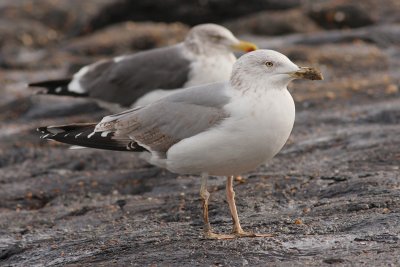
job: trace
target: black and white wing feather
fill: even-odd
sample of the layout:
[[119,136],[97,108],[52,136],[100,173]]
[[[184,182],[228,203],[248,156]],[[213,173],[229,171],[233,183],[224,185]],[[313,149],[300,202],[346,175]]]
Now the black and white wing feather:
[[86,124],[76,124],[57,126],[53,126],[41,127],[37,129],[41,134],[41,138],[46,139],[53,140],[64,143],[84,147],[102,149],[109,150],[122,151],[141,152],[146,150],[143,147],[139,146],[136,142],[128,138],[121,138],[115,137],[115,133],[111,132],[94,132],[96,124],[92,123]]
[[230,97],[226,95],[224,83],[216,83],[187,89],[183,91],[164,98],[161,100],[143,107],[132,109],[118,114],[107,116],[99,124],[84,124],[44,127],[37,129],[43,133],[42,137],[73,145],[95,148],[124,151],[148,151],[164,158],[170,147],[184,139],[194,136],[218,125],[229,116],[223,107],[229,102]]

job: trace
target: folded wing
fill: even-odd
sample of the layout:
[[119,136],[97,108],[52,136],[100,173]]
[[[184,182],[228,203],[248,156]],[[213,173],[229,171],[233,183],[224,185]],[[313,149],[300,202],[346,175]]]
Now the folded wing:
[[44,138],[58,141],[74,145],[113,150],[140,151],[147,150],[160,156],[164,156],[170,147],[181,140],[195,135],[208,130],[213,127],[218,127],[219,123],[229,116],[224,109],[225,104],[229,102],[230,97],[226,94],[225,83],[217,83],[208,85],[191,88],[165,98],[147,106],[133,109],[117,114],[105,117],[98,125],[91,124],[78,127],[77,125],[44,127],[39,129],[44,134]]

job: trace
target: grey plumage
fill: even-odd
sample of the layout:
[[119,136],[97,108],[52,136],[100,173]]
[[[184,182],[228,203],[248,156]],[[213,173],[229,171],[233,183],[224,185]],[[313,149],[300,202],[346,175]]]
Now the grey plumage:
[[[67,134],[68,140],[62,140],[68,131],[64,126],[58,127],[45,127],[38,130],[45,134],[50,133],[62,133],[62,135],[50,135],[43,137],[46,139],[52,139],[69,144],[86,146],[114,150],[139,151],[148,150],[157,154],[160,158],[164,158],[166,153],[170,147],[181,140],[195,135],[215,126],[229,116],[223,108],[229,101],[230,97],[225,94],[225,83],[215,83],[191,88],[169,96],[147,106],[133,109],[117,114],[105,117],[95,128],[90,125],[91,129],[88,131],[87,124],[82,125],[83,132],[80,128],[79,124],[71,126],[74,134],[85,132],[76,138],[70,138]],[[123,148],[129,146],[131,140],[135,145],[135,149]],[[90,140],[93,136],[102,137],[109,137],[109,139],[103,138]],[[101,142],[106,142],[107,144],[101,148]],[[112,140],[117,141],[113,148]]]
[[[137,53],[129,56],[119,61],[109,60],[104,60],[90,66],[88,71],[79,81],[81,87],[85,89],[89,97],[91,97],[109,102],[120,104],[122,106],[129,106],[142,96],[155,88],[166,89],[173,89],[183,87],[187,80],[190,69],[190,61],[184,58],[180,50],[179,45],[162,48]],[[152,80],[150,74],[154,77]]]

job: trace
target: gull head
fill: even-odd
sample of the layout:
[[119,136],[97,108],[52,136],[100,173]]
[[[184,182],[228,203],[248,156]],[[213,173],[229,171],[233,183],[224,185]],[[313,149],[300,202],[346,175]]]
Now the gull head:
[[308,67],[300,67],[295,64],[288,58],[284,55],[276,51],[270,50],[257,50],[240,57],[234,65],[231,77],[231,83],[234,85],[239,86],[244,83],[256,84],[256,86],[274,89],[286,88],[289,82],[295,79],[323,80],[322,73],[316,69]]
[[198,53],[216,53],[237,51],[250,52],[255,50],[258,48],[255,44],[237,39],[229,30],[219,25],[213,24],[201,24],[192,28],[189,32],[184,42],[190,49]]

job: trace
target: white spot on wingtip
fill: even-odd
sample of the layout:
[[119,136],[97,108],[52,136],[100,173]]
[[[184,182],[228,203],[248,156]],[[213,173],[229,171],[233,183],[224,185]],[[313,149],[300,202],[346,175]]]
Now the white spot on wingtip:
[[57,87],[55,90],[56,93],[58,93],[62,92],[62,88],[61,87]]
[[135,149],[136,147],[136,143],[134,142],[129,142],[127,146],[126,145],[126,149],[130,151]]
[[50,134],[45,134],[47,135],[44,135],[40,138],[44,139],[47,138]]
[[88,139],[92,137],[95,133],[96,132],[94,132],[90,133],[87,137]]
[[75,138],[79,137],[82,133],[78,133],[76,136],[75,134]]
[[112,132],[109,131],[106,131],[101,133],[101,137],[107,137],[108,134]]

